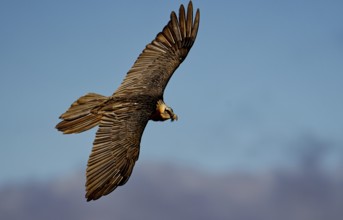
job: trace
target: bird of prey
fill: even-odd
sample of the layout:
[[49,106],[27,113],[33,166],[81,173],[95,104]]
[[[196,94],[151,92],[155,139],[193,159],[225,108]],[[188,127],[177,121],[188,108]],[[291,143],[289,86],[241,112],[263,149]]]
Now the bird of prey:
[[78,133],[85,131],[99,125],[88,162],[86,173],[86,201],[96,200],[103,196],[108,194],[118,187],[125,184],[128,180],[139,156],[141,136],[149,120],[158,121],[177,120],[177,116],[173,111],[163,100],[163,94],[166,86],[173,73],[184,60],[191,48],[196,38],[199,26],[200,12],[198,8],[193,20],[193,6],[190,0],[187,9],[187,14],[182,4],[179,9],[179,17],[175,12],[171,12],[170,19],[168,23],[152,42],[148,44],[139,56],[119,87],[112,95],[108,97],[94,93],[89,93],[76,100],[65,113],[60,116],[61,121],[56,125],[57,129],[65,134]]

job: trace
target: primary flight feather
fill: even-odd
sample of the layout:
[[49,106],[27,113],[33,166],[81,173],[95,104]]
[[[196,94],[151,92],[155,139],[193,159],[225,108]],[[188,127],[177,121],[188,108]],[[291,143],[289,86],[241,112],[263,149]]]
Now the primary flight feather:
[[56,125],[57,129],[65,134],[79,133],[99,125],[88,162],[86,174],[86,195],[87,201],[94,200],[108,194],[121,185],[125,184],[131,175],[134,166],[139,157],[140,143],[143,132],[149,120],[158,121],[177,120],[177,115],[163,102],[163,93],[168,82],[174,72],[187,56],[196,38],[199,25],[200,13],[198,8],[193,20],[193,6],[190,0],[187,9],[187,14],[183,5],[180,6],[178,18],[174,10],[171,14],[169,22],[151,43],[147,45],[134,64],[117,90],[109,97],[91,93],[81,97],[73,103],[67,111],[60,116],[61,122]]

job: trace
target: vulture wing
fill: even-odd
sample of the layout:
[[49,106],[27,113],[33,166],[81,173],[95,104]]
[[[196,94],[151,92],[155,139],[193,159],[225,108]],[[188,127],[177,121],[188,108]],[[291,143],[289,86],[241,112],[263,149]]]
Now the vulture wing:
[[113,95],[116,96],[139,95],[143,94],[161,97],[168,82],[174,72],[186,57],[192,46],[196,38],[199,25],[200,13],[198,8],[193,22],[193,7],[192,2],[190,2],[187,9],[187,15],[183,5],[180,6],[179,13],[179,19],[174,11],[171,13],[169,22],[150,44],[147,45],[127,74],[121,85]]
[[86,184],[86,197],[88,201],[97,199],[112,192],[117,186],[125,184],[129,178],[136,161],[138,160],[141,138],[145,127],[149,119],[149,115],[141,112],[141,105],[132,106],[130,102],[115,105],[115,106],[112,112],[107,112],[103,114],[93,145],[92,151],[88,161],[88,165],[86,175],[87,179]]

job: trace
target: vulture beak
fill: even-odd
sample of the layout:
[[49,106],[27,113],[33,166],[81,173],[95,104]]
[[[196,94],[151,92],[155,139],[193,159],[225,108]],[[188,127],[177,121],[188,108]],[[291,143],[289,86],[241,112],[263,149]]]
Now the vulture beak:
[[167,112],[170,116],[171,121],[178,120],[178,116],[173,112],[173,109],[167,106],[165,110],[166,112],[167,110]]

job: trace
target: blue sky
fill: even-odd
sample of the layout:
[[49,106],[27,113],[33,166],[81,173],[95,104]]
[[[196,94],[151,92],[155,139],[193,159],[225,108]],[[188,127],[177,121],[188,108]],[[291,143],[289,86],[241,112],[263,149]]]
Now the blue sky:
[[[142,138],[140,159],[137,165],[146,161],[165,161],[180,165],[184,164],[213,172],[244,169],[253,170],[273,167],[277,165],[294,166],[293,151],[302,152],[293,144],[309,139],[330,146],[329,165],[342,160],[343,126],[343,26],[342,1],[252,1],[193,1],[194,7],[201,9],[201,22],[197,40],[187,58],[174,75],[165,92],[165,100],[179,116],[178,122],[149,123]],[[139,54],[168,21],[171,10],[178,10],[179,5],[188,1],[159,1],[155,0],[131,2],[112,1],[0,1],[0,96],[1,102],[0,131],[1,135],[0,182],[15,181],[26,179],[45,179],[58,175],[64,175],[78,169],[85,169],[96,129],[77,135],[63,135],[54,129],[60,115],[80,96],[92,91],[108,96],[115,90]]]

